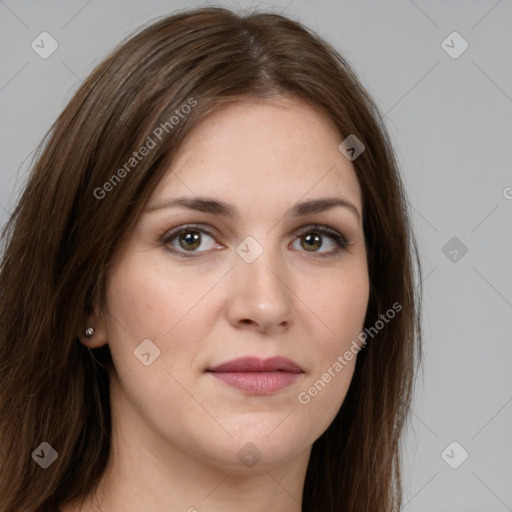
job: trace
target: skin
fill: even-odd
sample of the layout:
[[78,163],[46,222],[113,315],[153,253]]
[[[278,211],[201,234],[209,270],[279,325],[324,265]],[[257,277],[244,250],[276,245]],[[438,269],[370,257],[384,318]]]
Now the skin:
[[[337,150],[342,139],[328,119],[301,100],[281,98],[273,101],[243,100],[208,115],[195,128],[152,197],[125,249],[114,263],[107,285],[106,310],[90,316],[84,326],[96,329],[91,339],[81,339],[90,348],[109,343],[115,367],[111,374],[113,449],[108,469],[94,497],[87,500],[83,510],[124,511],[261,511],[300,512],[301,498],[311,447],[333,420],[344,399],[353,374],[355,357],[306,405],[298,401],[299,392],[307,391],[349,348],[362,329],[369,296],[366,250],[361,219],[348,208],[338,207],[296,219],[287,213],[298,201],[337,196],[351,202],[362,215],[362,195],[352,163]],[[288,357],[301,366],[303,372],[293,384],[271,395],[259,396],[233,388],[205,372],[206,368],[243,356],[271,357],[277,355]],[[227,218],[182,207],[153,209],[170,198],[205,196],[230,204],[239,211],[239,217]],[[186,253],[177,236],[166,245],[158,241],[167,231],[188,223],[203,224],[213,236],[200,231],[201,244],[188,243],[196,257],[185,258],[169,252],[168,247]],[[325,234],[312,249],[305,241],[306,234],[315,234],[314,228],[302,234],[297,231],[311,224],[325,225],[341,233],[351,244],[343,251]],[[160,355],[147,367],[133,353],[143,339],[149,339],[160,349]],[[252,263],[247,263],[235,250],[250,235],[264,250]],[[260,459],[250,468],[236,454],[248,443],[245,449]],[[69,504],[63,511],[81,510],[77,505]]]

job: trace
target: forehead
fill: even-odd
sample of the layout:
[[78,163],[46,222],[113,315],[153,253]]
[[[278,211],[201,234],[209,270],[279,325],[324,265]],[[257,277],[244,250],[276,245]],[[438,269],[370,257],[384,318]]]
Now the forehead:
[[342,139],[332,122],[318,110],[299,99],[288,99],[276,100],[245,100],[230,104],[209,114],[198,123],[190,133],[155,192],[152,199],[158,201],[184,195],[210,196],[237,205],[240,210],[252,205],[287,208],[297,201],[322,195],[340,195],[352,202],[361,210],[360,188],[354,168],[349,160],[337,149]]

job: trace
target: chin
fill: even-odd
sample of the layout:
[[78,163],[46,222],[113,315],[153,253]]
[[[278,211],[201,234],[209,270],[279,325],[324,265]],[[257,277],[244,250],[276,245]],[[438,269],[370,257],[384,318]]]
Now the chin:
[[298,433],[294,435],[289,425],[278,432],[275,420],[271,429],[252,424],[252,428],[240,429],[238,433],[232,433],[233,437],[228,435],[212,436],[195,443],[195,449],[201,451],[195,453],[198,457],[215,466],[237,471],[244,470],[267,470],[277,466],[297,456],[313,443],[314,439],[308,440]]

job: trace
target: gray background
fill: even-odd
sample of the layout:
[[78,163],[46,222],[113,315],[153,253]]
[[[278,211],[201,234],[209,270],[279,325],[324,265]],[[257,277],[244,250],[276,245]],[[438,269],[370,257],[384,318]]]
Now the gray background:
[[[447,1],[399,0],[380,2],[287,0],[273,2],[213,3],[209,5],[246,6],[256,5],[286,14],[302,22],[335,45],[350,62],[382,110],[396,148],[410,200],[423,263],[425,295],[424,307],[425,361],[416,396],[412,425],[407,437],[406,511],[512,511],[512,337],[509,330],[512,317],[512,122],[512,0]],[[0,96],[1,122],[0,224],[5,222],[25,181],[33,150],[86,75],[121,39],[145,22],[175,10],[205,2],[118,0],[26,1],[0,0]],[[30,46],[42,31],[48,31],[60,46],[48,59],[42,59]],[[455,59],[443,49],[442,42],[456,30],[470,46]],[[447,39],[452,54],[462,48],[460,40]],[[470,456],[456,469],[451,468],[461,463],[464,449]],[[459,444],[444,451],[454,440]]]

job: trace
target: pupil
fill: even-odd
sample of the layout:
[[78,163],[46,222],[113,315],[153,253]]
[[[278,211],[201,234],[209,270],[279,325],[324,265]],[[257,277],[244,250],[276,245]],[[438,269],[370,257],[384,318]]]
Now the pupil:
[[[320,237],[318,234],[313,234],[315,235],[308,234],[305,238],[307,245],[307,247],[312,248],[319,248],[321,244]],[[316,246],[316,247],[313,246],[317,245]]]
[[[189,232],[187,233],[181,237],[180,244],[184,249],[196,248],[199,246],[199,242],[200,236],[198,232]],[[190,246],[193,245],[193,247]]]

